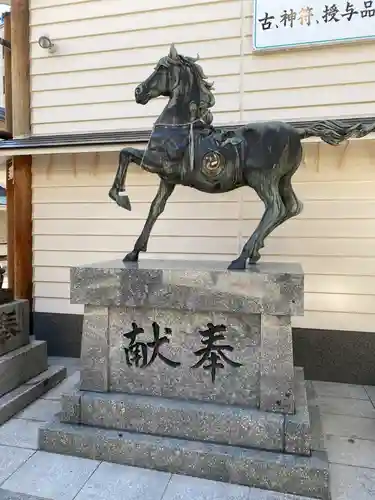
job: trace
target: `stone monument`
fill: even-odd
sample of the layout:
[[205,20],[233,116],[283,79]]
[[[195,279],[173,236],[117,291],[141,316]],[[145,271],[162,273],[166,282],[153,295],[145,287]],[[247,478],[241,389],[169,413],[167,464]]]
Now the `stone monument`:
[[291,316],[303,314],[304,275],[300,265],[263,263],[242,271],[228,271],[223,263],[150,261],[140,263],[115,261],[71,268],[71,302],[85,306],[83,329],[80,384],[73,393],[63,395],[61,413],[39,432],[39,445],[42,450],[218,480],[326,500],[330,499],[327,455],[319,442],[313,441],[303,370],[293,366]]
[[[71,269],[71,302],[85,306],[81,357],[82,365],[80,386],[72,393],[62,396],[62,409],[56,420],[40,430],[39,445],[44,450],[219,480],[326,500],[330,499],[328,464],[319,430],[319,416],[316,406],[309,407],[303,369],[294,367],[291,316],[303,314],[304,275],[301,266],[289,264],[257,264],[266,239],[276,228],[301,212],[302,206],[292,187],[292,178],[302,161],[302,139],[315,136],[334,146],[351,137],[363,137],[375,129],[360,122],[349,127],[335,120],[313,123],[304,129],[280,122],[263,122],[219,129],[212,126],[213,88],[196,59],[180,55],[172,44],[168,55],[160,59],[151,75],[135,89],[135,102],[144,105],[160,95],[169,99],[154,125],[145,151],[128,146],[120,151],[118,168],[109,195],[121,208],[131,210],[130,198],[126,192],[126,177],[130,162],[160,177],[160,184],[143,228],[131,251],[120,261],[78,267]],[[246,186],[254,189],[265,206],[264,214],[239,255],[228,267],[219,263],[150,261],[138,264],[139,253],[146,251],[153,226],[163,211],[176,185],[184,185],[206,193],[223,193]],[[310,414],[315,418],[313,435]]]
[[62,367],[48,367],[47,348],[46,342],[34,340],[30,341],[29,328],[29,302],[25,300],[13,300],[11,291],[6,289],[0,289],[0,425],[52,388],[64,379],[66,375],[66,369]]

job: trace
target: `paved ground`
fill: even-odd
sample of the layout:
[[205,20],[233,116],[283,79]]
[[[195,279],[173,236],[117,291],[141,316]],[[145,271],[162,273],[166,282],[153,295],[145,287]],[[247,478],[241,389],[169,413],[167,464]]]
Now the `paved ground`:
[[[77,360],[58,360],[54,358],[51,363],[65,364],[68,368],[68,379],[0,428],[0,500],[23,500],[22,496],[10,492],[29,494],[30,500],[36,497],[53,500],[233,500],[302,500],[301,498],[205,480],[78,458],[53,454],[37,451],[37,432],[41,423],[50,420],[59,409],[59,396],[77,382],[79,376]],[[326,443],[331,464],[332,500],[375,500],[375,387],[367,387],[315,382],[315,387],[319,397]]]

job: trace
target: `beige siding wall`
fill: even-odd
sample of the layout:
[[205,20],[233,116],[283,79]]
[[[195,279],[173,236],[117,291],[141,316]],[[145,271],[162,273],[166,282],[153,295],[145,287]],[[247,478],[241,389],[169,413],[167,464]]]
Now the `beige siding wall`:
[[[159,57],[166,55],[170,42],[177,42],[179,51],[188,55],[200,53],[203,66],[209,78],[215,80],[217,101],[215,112],[215,122],[247,121],[265,119],[311,119],[333,116],[375,115],[375,65],[373,44],[352,44],[255,56],[251,54],[252,2],[248,0],[144,0],[135,2],[124,0],[31,0],[31,41],[32,129],[34,134],[63,133],[149,127],[162,109],[163,101],[155,100],[145,107],[137,105],[133,98],[134,86],[149,75]],[[58,47],[57,54],[50,55],[38,46],[37,41],[40,35],[49,35]]]
[[[252,2],[247,0],[143,0],[137,2],[119,0],[31,0],[31,47],[32,129],[35,134],[65,133],[150,127],[164,105],[163,100],[156,100],[143,107],[133,101],[134,86],[149,75],[159,57],[166,54],[171,42],[185,55],[200,54],[207,76],[215,81],[217,104],[214,111],[216,123],[272,119],[292,120],[375,115],[375,64],[373,44],[353,44],[254,56],[251,52]],[[301,262],[306,273],[306,315],[295,320],[295,326],[375,332],[375,146],[373,141],[357,141],[338,148],[315,144],[305,145],[306,163],[296,175],[295,189],[305,204],[304,214],[280,227],[267,242],[263,254],[265,260]],[[157,185],[157,178],[133,167],[129,176],[129,190],[134,211],[126,212],[109,201],[107,193],[117,166],[117,154],[39,155],[33,163],[34,261],[34,294],[36,312],[81,313],[83,308],[69,303],[69,266],[121,257],[130,250],[143,225]],[[186,258],[231,260],[237,255],[245,239],[252,232],[262,213],[262,207],[252,191],[246,188],[217,197],[178,187],[153,232],[146,258]],[[59,50],[51,56],[38,46],[37,40],[40,35],[49,35]]]
[[[295,189],[306,206],[303,214],[278,229],[268,241],[263,252],[265,260],[301,262],[306,273],[306,317],[295,319],[295,325],[304,327],[366,331],[375,331],[375,147],[372,141],[356,141],[349,144],[344,157],[344,147],[335,148],[323,145],[309,144],[305,145],[306,165],[301,167],[295,178]],[[69,303],[69,266],[122,257],[132,246],[142,227],[157,186],[157,177],[133,168],[129,175],[129,191],[133,208],[132,212],[127,212],[110,202],[107,195],[117,164],[117,155],[113,153],[89,154],[36,156],[33,161],[34,271],[35,311],[63,313],[82,313],[82,307]],[[208,195],[179,186],[168,203],[165,213],[156,224],[150,241],[148,258],[166,258],[221,259],[228,262],[236,256],[244,240],[253,230],[262,212],[262,207],[252,190],[246,188],[224,195]]]

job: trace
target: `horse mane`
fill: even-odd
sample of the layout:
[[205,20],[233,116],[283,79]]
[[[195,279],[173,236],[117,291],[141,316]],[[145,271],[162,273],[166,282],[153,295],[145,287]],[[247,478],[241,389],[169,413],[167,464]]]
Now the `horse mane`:
[[212,92],[214,88],[214,82],[207,82],[207,78],[201,66],[196,62],[199,60],[199,56],[196,58],[185,56],[178,54],[178,59],[172,59],[170,56],[163,59],[168,65],[173,64],[183,65],[188,67],[194,75],[200,91],[200,100],[199,105],[196,110],[196,118],[201,120],[209,126],[213,120],[213,116],[209,108],[213,107],[215,103],[215,98]]

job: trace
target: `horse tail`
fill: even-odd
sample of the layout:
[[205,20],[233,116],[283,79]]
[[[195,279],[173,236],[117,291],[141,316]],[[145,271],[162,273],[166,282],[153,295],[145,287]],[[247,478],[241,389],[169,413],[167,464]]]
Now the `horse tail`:
[[363,123],[359,122],[353,125],[346,125],[341,122],[329,120],[331,121],[325,121],[313,123],[305,128],[298,128],[297,130],[301,140],[311,137],[319,137],[326,143],[335,146],[350,138],[361,138],[375,131],[375,123],[367,125]]

